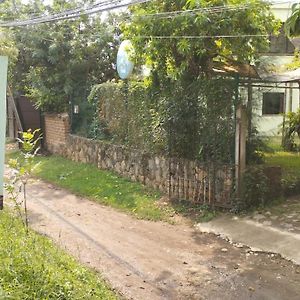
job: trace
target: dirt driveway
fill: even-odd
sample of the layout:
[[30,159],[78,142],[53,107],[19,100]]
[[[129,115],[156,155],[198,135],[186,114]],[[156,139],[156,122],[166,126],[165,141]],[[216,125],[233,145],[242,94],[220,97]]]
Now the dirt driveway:
[[233,246],[213,235],[202,234],[197,230],[186,225],[173,225],[136,220],[127,215],[95,203],[70,194],[66,191],[45,183],[38,181],[28,186],[30,217],[30,225],[41,233],[47,235],[85,264],[99,271],[121,295],[129,299],[147,300],[164,299],[244,299],[281,299],[300,299],[300,268],[285,260],[275,255],[254,253],[238,245]]

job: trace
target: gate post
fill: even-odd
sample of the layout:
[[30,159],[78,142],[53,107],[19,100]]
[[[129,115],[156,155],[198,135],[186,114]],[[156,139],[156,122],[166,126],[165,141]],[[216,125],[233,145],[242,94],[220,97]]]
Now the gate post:
[[3,197],[4,191],[3,187],[4,167],[5,146],[6,128],[6,94],[7,78],[7,74],[8,58],[3,56],[0,56],[0,210],[3,209]]
[[240,105],[237,107],[236,116],[236,121],[235,144],[235,175],[236,185],[237,197],[240,198],[241,194],[241,189],[242,177],[246,167],[246,149],[247,129],[248,125],[247,114],[247,110],[245,105]]

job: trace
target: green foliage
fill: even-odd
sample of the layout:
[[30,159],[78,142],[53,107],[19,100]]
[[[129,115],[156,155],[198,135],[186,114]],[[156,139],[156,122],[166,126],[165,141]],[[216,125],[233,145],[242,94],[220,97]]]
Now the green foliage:
[[8,71],[8,80],[10,81],[13,75],[12,72],[13,68],[14,69],[16,61],[17,61],[18,54],[18,50],[16,46],[13,38],[11,32],[5,29],[0,29],[0,55],[3,56],[7,56],[9,60]]
[[247,169],[243,175],[242,189],[242,193],[241,197],[236,204],[236,208],[239,210],[248,210],[254,207],[265,206],[269,200],[271,200],[268,194],[269,190],[269,180],[263,171],[263,167],[257,166],[252,166],[247,168]]
[[[129,95],[122,99],[128,99],[128,112],[122,114],[129,118],[126,127],[128,134],[126,142],[130,145],[150,149],[156,153],[167,153],[171,155],[192,159],[228,162],[233,162],[234,113],[235,81],[220,77],[213,77],[213,65],[231,65],[233,61],[247,63],[254,62],[261,52],[267,51],[269,44],[268,37],[262,36],[277,32],[280,24],[276,22],[267,3],[259,0],[245,1],[246,0],[212,1],[203,0],[197,1],[152,1],[131,8],[132,18],[123,22],[122,29],[124,36],[133,42],[135,52],[132,58],[138,66],[146,65],[151,71],[149,77],[144,80],[144,90],[138,90],[134,99],[131,95],[131,86],[129,86]],[[192,9],[200,9],[195,13],[176,14],[170,18],[162,16],[158,18],[157,13]],[[224,5],[230,5],[234,6],[247,5],[244,10],[221,10],[217,13],[212,13],[209,9]],[[244,37],[228,38],[212,37],[221,35],[240,35]],[[182,36],[213,36],[209,38],[191,39]],[[152,36],[171,37],[166,39],[157,39]],[[133,112],[135,121],[129,116]],[[257,35],[250,38],[244,35]],[[208,7],[207,11],[201,10]],[[150,138],[146,136],[150,132]],[[134,139],[130,139],[131,133]]]
[[51,241],[43,237],[36,234],[31,231],[27,234],[20,220],[6,211],[0,211],[0,244],[1,254],[0,277],[0,299],[12,299],[16,300],[33,299],[79,300],[80,299],[117,299],[116,295],[107,287],[105,283],[92,272],[81,266],[71,257],[53,245]]
[[294,56],[292,62],[286,65],[287,69],[290,70],[294,70],[300,68],[300,50],[296,48],[294,54]]
[[[19,51],[18,60],[14,69],[13,84],[17,93],[27,95],[40,108],[44,111],[53,112],[60,112],[67,111],[71,103],[76,104],[86,101],[86,97],[92,85],[111,79],[115,76],[114,66],[116,51],[115,27],[113,18],[109,18],[102,22],[100,18],[90,18],[83,16],[77,19],[43,24],[13,29],[13,34],[16,46]],[[30,13],[42,14],[50,14],[81,6],[91,2],[86,0],[56,1],[50,6],[36,0],[27,5],[20,3],[17,10],[22,12],[20,16],[12,13],[11,17],[29,17]]]
[[125,141],[126,132],[126,128],[125,99],[122,93],[122,83],[106,82],[107,83],[100,84],[93,86],[91,92],[88,97],[88,102],[92,105],[94,113],[93,113],[91,122],[90,123],[88,136],[97,139],[109,139],[113,135],[114,140],[119,141]]
[[88,98],[90,103],[97,107],[92,124],[99,124],[100,130],[98,136],[106,138],[111,137],[113,142],[122,144],[155,154],[167,154],[184,158],[230,162],[233,148],[234,126],[233,99],[235,87],[235,82],[227,78],[218,77],[209,79],[204,78],[192,81],[187,88],[180,82],[175,82],[169,87],[148,86],[144,83],[131,81],[127,83],[107,83],[94,86]]
[[260,136],[255,126],[252,130],[251,134],[248,135],[248,138],[246,144],[246,163],[249,164],[260,164],[264,163],[265,153],[275,152],[274,151],[269,142],[264,138]]
[[290,17],[285,21],[284,28],[285,32],[288,37],[299,37],[300,35],[300,3],[294,3],[292,6],[292,13]]
[[[283,139],[283,149],[287,151],[299,151],[300,126],[300,109],[299,109],[295,112],[290,112],[286,113],[285,118],[285,122],[281,125],[282,129]],[[299,143],[297,143],[295,139],[297,139]]]
[[[270,5],[266,2],[258,0],[226,0],[174,1],[170,0],[162,1],[157,0],[130,8],[135,17],[123,24],[123,32],[125,37],[132,40],[135,50],[135,59],[138,64],[150,66],[152,75],[156,74],[164,83],[166,79],[177,80],[184,77],[196,78],[200,75],[212,73],[213,62],[231,63],[233,61],[249,63],[258,58],[259,53],[268,50],[269,43],[268,38],[264,36],[232,38],[221,38],[217,37],[197,39],[182,38],[156,39],[150,36],[209,36],[232,35],[268,35],[278,31],[280,24],[276,22],[270,10]],[[161,17],[152,17],[148,15],[164,12],[186,10],[207,8],[209,10],[176,15],[171,18]],[[230,5],[234,6],[247,5],[246,9],[221,10],[213,14],[208,8]]]
[[272,154],[267,154],[265,157],[265,163],[270,166],[280,166],[282,169],[282,176],[283,174],[282,182],[284,193],[287,196],[300,195],[300,157],[297,153],[286,152],[280,151],[282,152],[276,152]]
[[34,160],[35,156],[39,150],[38,144],[43,136],[40,133],[40,129],[38,129],[33,132],[29,129],[28,131],[21,133],[21,138],[17,139],[21,146],[21,157],[9,160],[9,166],[15,171],[11,177],[9,182],[5,184],[5,189],[7,190],[10,200],[12,200],[15,206],[15,209],[17,212],[27,230],[28,230],[27,198],[26,191],[26,186],[30,177],[37,166],[36,162]]

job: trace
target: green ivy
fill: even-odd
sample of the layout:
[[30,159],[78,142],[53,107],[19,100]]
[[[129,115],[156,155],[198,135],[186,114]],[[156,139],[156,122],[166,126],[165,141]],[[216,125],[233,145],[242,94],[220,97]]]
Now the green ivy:
[[89,103],[94,106],[94,113],[90,128],[92,138],[110,139],[115,143],[120,143],[149,152],[205,161],[231,162],[234,148],[234,98],[235,82],[231,79],[220,77],[207,79],[200,78],[191,82],[187,86],[178,81],[169,86],[149,86],[142,82],[110,82],[94,86],[88,98]]

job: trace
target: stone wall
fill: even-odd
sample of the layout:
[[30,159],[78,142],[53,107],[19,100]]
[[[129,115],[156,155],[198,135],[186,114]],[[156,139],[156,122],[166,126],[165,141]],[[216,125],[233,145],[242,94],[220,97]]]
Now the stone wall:
[[58,116],[48,115],[45,118],[46,138],[46,147],[51,152],[65,157],[77,162],[81,162],[93,164],[100,169],[111,170],[134,181],[140,182],[150,187],[156,188],[172,197],[219,206],[226,207],[230,206],[233,178],[233,171],[232,167],[225,165],[219,166],[206,164],[202,164],[196,161],[191,161],[183,159],[169,158],[161,156],[152,156],[148,153],[144,153],[133,149],[129,149],[124,146],[111,144],[103,141],[97,141],[69,134],[69,122],[67,114]]
[[[150,187],[158,189],[172,198],[183,199],[199,203],[207,204],[218,207],[230,208],[234,182],[234,165],[203,164],[197,161],[159,156],[152,155],[120,145],[116,145],[103,141],[97,141],[73,135],[69,133],[70,129],[68,114],[62,114],[60,115],[45,115],[45,143],[48,150],[52,153],[60,155],[77,162],[81,162],[93,164],[100,169],[113,171],[134,181],[140,182]],[[265,174],[270,180],[270,190],[274,191],[274,196],[278,196],[281,192],[281,171],[277,168],[273,167],[264,169]]]
[[67,144],[67,138],[70,132],[70,123],[68,113],[62,114],[45,114],[44,140],[45,145],[48,150],[53,153],[63,153],[65,148]]

